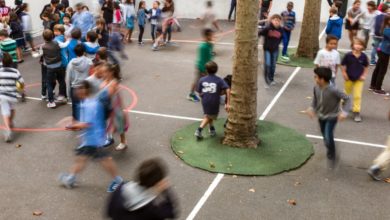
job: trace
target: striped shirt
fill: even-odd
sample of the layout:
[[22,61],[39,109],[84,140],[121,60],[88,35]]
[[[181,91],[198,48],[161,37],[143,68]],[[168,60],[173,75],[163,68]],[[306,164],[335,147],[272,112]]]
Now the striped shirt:
[[16,41],[10,38],[7,38],[0,42],[0,49],[2,52],[6,52],[10,54],[13,60],[13,62],[18,62],[17,54],[16,52],[17,46]]
[[17,69],[6,67],[2,67],[4,68],[0,68],[0,100],[6,100],[12,102],[17,102],[17,85],[16,87],[17,82],[21,83],[25,83],[20,73]]

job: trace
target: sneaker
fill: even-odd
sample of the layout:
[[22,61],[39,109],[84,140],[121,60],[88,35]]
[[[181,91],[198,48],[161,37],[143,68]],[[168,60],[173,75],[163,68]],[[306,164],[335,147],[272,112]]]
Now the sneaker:
[[275,86],[277,83],[275,81],[271,81],[269,85],[271,86]]
[[10,130],[5,130],[4,133],[4,140],[7,144],[8,143],[12,142],[12,131]]
[[144,42],[138,42],[139,47],[140,46],[144,46]]
[[127,147],[127,145],[122,143],[119,144],[119,145],[115,147],[116,152],[117,151],[121,151],[126,149]]
[[379,175],[381,172],[380,168],[377,166],[374,165],[370,167],[367,172],[370,177],[374,180],[379,181],[381,181],[381,177],[380,179]]
[[103,147],[107,147],[110,146],[115,143],[115,140],[112,138],[107,138],[104,145],[103,146]]
[[357,122],[362,122],[362,120],[361,116],[359,112],[355,112],[357,113],[354,113],[354,121]]
[[370,66],[374,66],[378,63],[374,62],[370,62],[369,66],[370,64]]
[[209,132],[211,137],[215,137],[217,135],[216,130],[214,127],[213,129],[209,129]]
[[389,96],[389,93],[383,90],[374,90],[374,94],[386,96]]
[[201,131],[200,132],[198,128],[195,132],[194,136],[196,137],[197,141],[199,141],[203,139],[203,137]]
[[67,102],[67,98],[64,96],[61,95],[57,97],[56,100],[56,101],[61,102]]
[[192,93],[188,95],[187,98],[189,100],[195,102],[199,102],[200,100],[200,99],[196,94]]
[[47,102],[47,107],[50,108],[55,108],[56,106],[55,102],[49,102],[48,104]]
[[284,62],[290,62],[290,58],[286,55],[282,56],[281,55],[281,60]]
[[66,188],[70,189],[74,187],[75,185],[75,177],[69,174],[63,173],[61,174],[60,174],[59,178],[58,178],[62,186],[64,186]]
[[370,86],[368,90],[370,91],[374,91],[376,89],[374,87]]
[[110,184],[107,189],[107,192],[110,193],[114,192],[122,182],[118,182],[114,180],[110,183]]
[[156,46],[153,46],[152,49],[154,51],[158,51],[160,49]]

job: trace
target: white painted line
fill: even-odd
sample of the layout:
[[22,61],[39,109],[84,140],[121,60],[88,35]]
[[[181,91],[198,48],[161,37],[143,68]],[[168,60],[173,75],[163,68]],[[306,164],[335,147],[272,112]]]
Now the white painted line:
[[138,114],[148,115],[153,116],[163,117],[170,118],[186,120],[197,121],[202,121],[202,119],[200,118],[187,117],[181,116],[172,115],[156,113],[140,111],[132,110],[128,111],[127,109],[127,112]]
[[286,89],[290,83],[297,74],[301,69],[301,67],[297,67],[288,79],[287,81],[279,91],[276,96],[275,96],[271,102],[267,107],[263,113],[260,117],[259,120],[264,120],[273,107],[276,103],[280,97]]
[[319,40],[321,40],[324,35],[325,35],[326,29],[327,28],[325,25],[325,27],[322,32],[321,32],[319,36]]
[[[355,141],[351,140],[341,139],[336,138],[335,141],[345,143],[360,145],[364,146],[368,146],[378,148],[385,148],[388,146],[383,145],[370,143],[364,142]],[[324,137],[315,135],[307,134],[306,134],[306,137],[316,139],[324,139],[322,138]]]
[[224,174],[217,174],[213,181],[204,194],[198,202],[194,208],[186,219],[187,220],[193,220],[199,211],[205,203],[207,200],[224,176]]

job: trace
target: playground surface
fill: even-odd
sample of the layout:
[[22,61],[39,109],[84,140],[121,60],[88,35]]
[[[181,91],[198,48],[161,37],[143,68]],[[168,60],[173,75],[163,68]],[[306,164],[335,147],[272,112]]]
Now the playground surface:
[[[135,169],[143,160],[153,157],[161,157],[167,162],[170,172],[169,177],[179,201],[180,219],[230,220],[245,219],[386,219],[390,216],[389,201],[390,185],[385,182],[373,182],[366,172],[372,161],[383,149],[389,130],[388,115],[390,100],[370,93],[366,82],[363,95],[362,112],[363,122],[358,124],[349,119],[339,124],[336,129],[337,145],[340,155],[339,167],[334,170],[327,169],[325,150],[316,120],[311,120],[301,112],[310,105],[314,83],[312,70],[278,65],[276,72],[277,85],[265,90],[261,63],[259,67],[258,88],[258,116],[262,119],[278,123],[293,129],[307,136],[314,146],[315,155],[299,169],[273,176],[241,176],[216,174],[193,168],[185,164],[172,153],[170,139],[175,131],[202,118],[201,103],[193,103],[186,100],[195,67],[196,50],[201,37],[195,20],[183,20],[184,31],[172,34],[177,45],[152,52],[150,40],[142,48],[135,43],[125,46],[129,60],[121,62],[123,78],[123,95],[131,125],[127,135],[129,148],[124,152],[111,151],[120,173],[127,180],[131,180]],[[76,133],[57,129],[57,122],[70,115],[71,109],[69,105],[60,106],[54,109],[46,109],[46,103],[40,100],[40,66],[37,59],[26,57],[25,62],[19,66],[27,85],[27,101],[17,105],[16,127],[25,129],[17,134],[12,144],[1,142],[0,195],[0,219],[75,219],[79,220],[104,219],[105,205],[109,194],[105,192],[110,179],[96,163],[91,163],[79,178],[80,186],[71,190],[60,187],[57,178],[60,172],[67,171],[74,159],[74,150],[78,142]],[[215,59],[220,68],[218,75],[223,76],[231,73],[234,48],[234,23],[222,22],[223,33],[218,33],[215,48],[217,55]],[[299,24],[293,35],[290,46],[298,46]],[[348,40],[345,32],[339,48],[348,50]],[[384,83],[384,89],[390,90],[390,80],[388,76]],[[337,79],[338,86],[342,88],[343,82],[340,74]],[[38,217],[33,215],[34,210],[40,210],[44,213]],[[291,205],[288,201],[295,200],[296,205]],[[149,28],[144,36],[148,38]],[[221,117],[227,116],[223,111]]]

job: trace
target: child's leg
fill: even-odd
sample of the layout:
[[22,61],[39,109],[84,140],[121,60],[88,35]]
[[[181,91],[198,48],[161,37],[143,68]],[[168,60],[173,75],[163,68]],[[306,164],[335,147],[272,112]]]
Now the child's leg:
[[75,162],[71,168],[70,173],[70,174],[74,176],[82,171],[85,167],[87,163],[88,159],[88,157],[86,156],[77,156]]
[[361,101],[363,90],[364,85],[364,81],[358,80],[354,82],[353,89],[353,112],[356,113],[360,113],[361,109]]
[[210,119],[206,116],[205,116],[202,121],[199,127],[200,128],[202,129],[207,126],[208,123],[209,125]]
[[41,64],[41,95],[43,96],[47,96],[47,69],[45,65]]
[[153,42],[155,42],[156,35],[155,31],[156,33],[156,25],[152,24],[151,27],[151,34]]
[[66,90],[67,92],[66,88],[65,75],[65,70],[62,66],[61,68],[58,68],[58,71],[56,75],[57,80],[59,84],[59,95],[65,97],[67,97]]
[[328,159],[333,160],[335,159],[336,155],[335,147],[334,134],[334,130],[337,124],[337,118],[333,119],[329,119],[325,120],[324,133],[324,140],[326,144],[328,151],[327,155]]
[[351,95],[352,93],[353,86],[353,82],[349,80],[347,81],[345,81],[344,86],[344,90],[347,95]]
[[143,38],[144,30],[144,26],[139,25],[139,33],[138,42],[141,43]]
[[266,84],[268,84],[272,81],[270,81],[271,63],[271,52],[266,50],[264,50],[264,76]]
[[285,30],[283,30],[282,38],[283,44],[282,56],[287,56],[287,52],[289,40],[288,38],[290,37],[288,35],[291,33]]
[[272,83],[274,81],[274,77],[276,69],[276,65],[278,57],[279,52],[277,48],[277,50],[273,52],[271,52],[271,65],[269,78]]
[[125,133],[121,133],[120,135],[121,143],[126,145],[126,141],[127,143]]
[[54,88],[56,77],[56,71],[55,73],[54,69],[47,68],[47,80],[48,94],[48,98],[49,102],[54,102]]
[[100,162],[100,163],[103,167],[110,175],[112,178],[116,178],[118,175],[116,166],[114,162],[113,161],[112,157],[107,157],[103,159]]
[[128,37],[128,39],[127,37],[128,42],[132,42],[132,40],[131,39],[133,30],[132,29],[128,29],[128,35],[127,33]]

